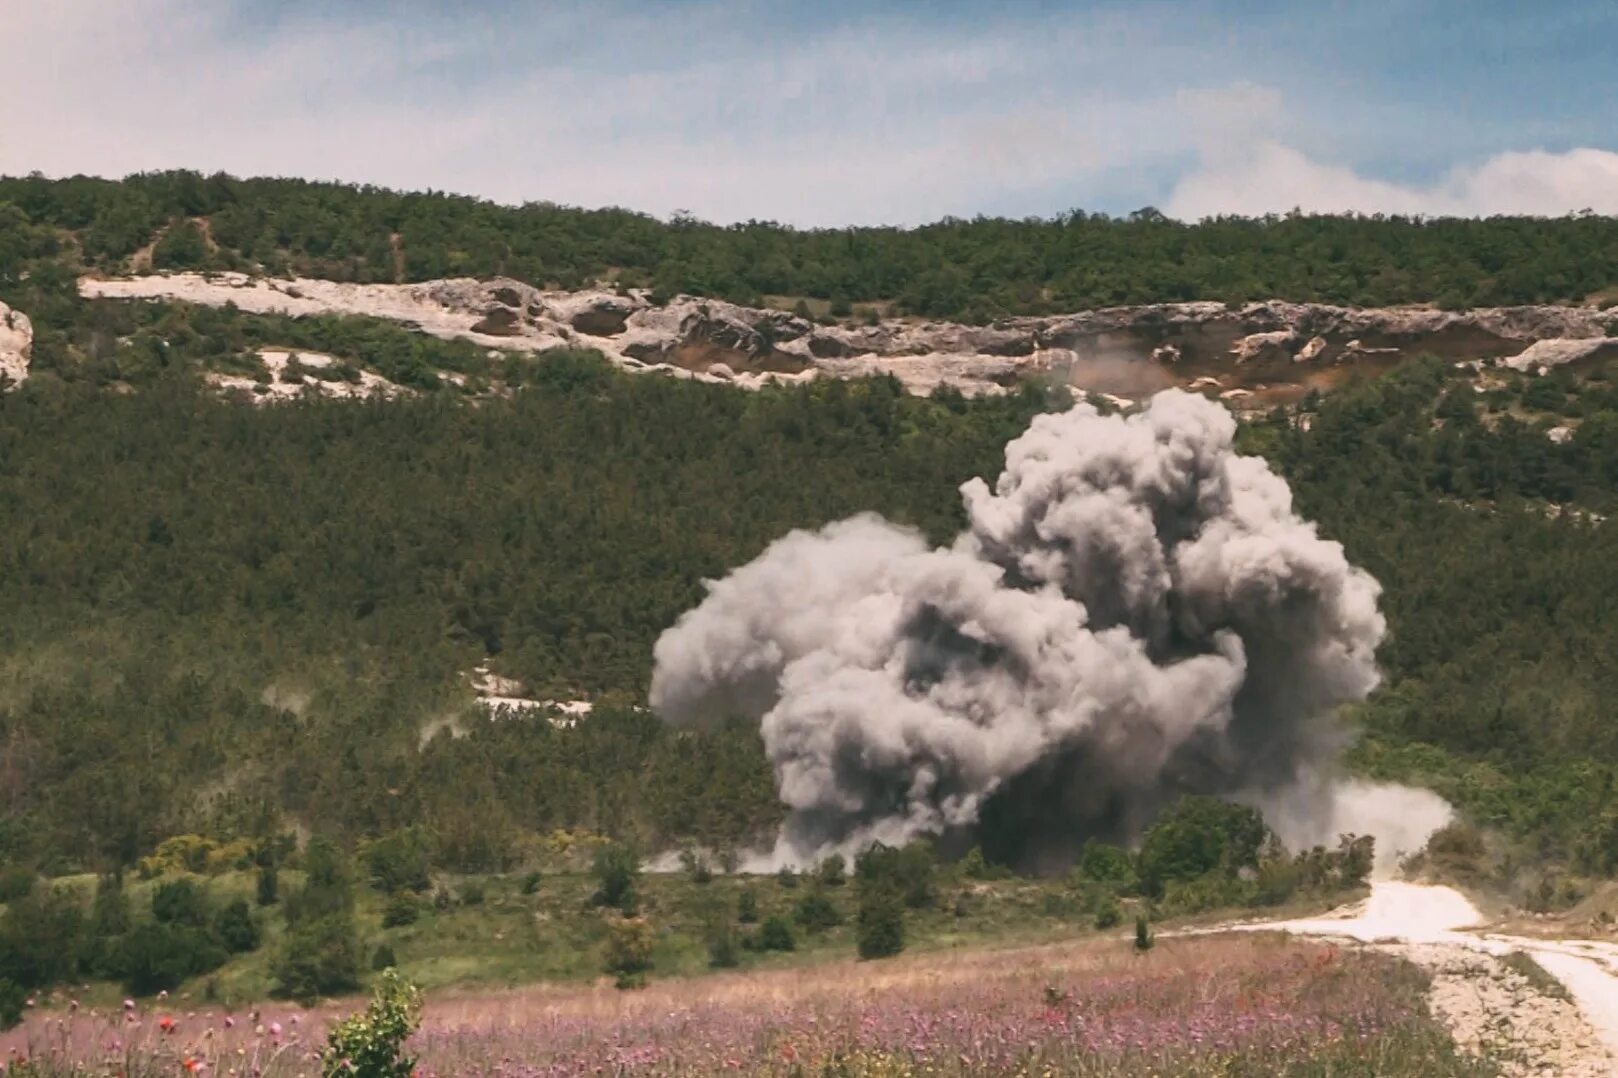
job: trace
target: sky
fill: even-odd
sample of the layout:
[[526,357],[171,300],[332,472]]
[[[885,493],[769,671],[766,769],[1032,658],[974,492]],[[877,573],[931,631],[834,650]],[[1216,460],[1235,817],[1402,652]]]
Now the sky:
[[1280,3],[1269,0],[1136,0],[1118,3],[940,0],[595,0],[586,4],[391,0],[0,0],[0,174],[113,175],[168,168],[327,179],[473,194],[509,203],[536,201],[690,214],[720,223],[762,218],[804,226],[916,224],[948,216],[1048,216],[1074,209],[1122,214],[1149,205],[1180,218],[1293,210],[1471,215],[1618,211],[1618,5],[1608,0],[1369,0]]

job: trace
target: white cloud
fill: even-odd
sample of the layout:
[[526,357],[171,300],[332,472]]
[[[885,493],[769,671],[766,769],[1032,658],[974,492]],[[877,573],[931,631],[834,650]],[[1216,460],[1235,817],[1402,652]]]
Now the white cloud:
[[1094,8],[1034,19],[992,15],[955,22],[890,15],[786,32],[768,22],[769,7],[726,0],[668,8],[608,0],[575,10],[563,5],[468,10],[315,8],[243,29],[244,0],[3,1],[6,32],[0,35],[0,172],[116,174],[173,167],[326,178],[472,193],[512,202],[540,199],[584,205],[618,204],[665,215],[678,207],[721,222],[768,217],[798,224],[911,223],[984,211],[1052,213],[1122,189],[1126,211],[1173,190],[1165,209],[1176,214],[1351,208],[1424,213],[1614,209],[1613,153],[1505,154],[1425,188],[1390,184],[1308,157],[1287,92],[1231,78],[1230,72],[1263,71],[1281,85],[1289,78],[1271,53],[1245,57],[1236,43],[1210,50],[1205,27],[1183,12],[1140,5]]
[[1306,212],[1352,212],[1439,216],[1485,216],[1503,214],[1557,216],[1586,209],[1618,215],[1618,153],[1586,147],[1560,152],[1502,152],[1475,166],[1458,166],[1432,184],[1401,184],[1368,178],[1347,167],[1323,164],[1281,143],[1267,139],[1240,144],[1205,157],[1201,166],[1177,184],[1163,211],[1188,221],[1221,214],[1259,215],[1300,209]]

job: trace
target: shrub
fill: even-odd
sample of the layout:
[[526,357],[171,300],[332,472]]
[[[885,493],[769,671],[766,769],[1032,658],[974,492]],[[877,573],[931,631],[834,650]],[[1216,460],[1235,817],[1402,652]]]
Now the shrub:
[[20,985],[0,975],[0,1031],[8,1030],[20,1024],[25,1006],[26,996],[24,989]]
[[1134,941],[1133,945],[1135,950],[1141,954],[1153,948],[1155,941],[1147,918],[1143,913],[1136,916]]
[[454,900],[447,888],[441,886],[435,892],[432,899],[435,910],[442,912],[449,909],[453,904]]
[[244,953],[257,949],[260,938],[259,927],[253,918],[247,900],[238,897],[222,908],[215,919],[214,932],[220,943],[231,953]]
[[272,966],[275,994],[304,1001],[352,990],[359,986],[360,953],[351,918],[340,913],[324,917],[300,921],[289,934]]
[[1094,905],[1092,910],[1094,927],[1098,930],[1105,930],[1115,927],[1121,922],[1122,912],[1118,902],[1109,895],[1098,900]]
[[957,869],[964,878],[973,880],[986,881],[1006,878],[1011,873],[1003,866],[992,864],[987,861],[981,847],[973,846],[957,865]]
[[378,945],[373,951],[370,966],[371,970],[378,972],[398,966],[393,948],[385,942]]
[[479,906],[485,901],[485,888],[482,881],[474,880],[468,880],[462,886],[460,892],[460,901],[463,906]]
[[520,893],[526,896],[535,894],[539,889],[542,877],[539,871],[535,870],[526,874],[523,878],[520,885]]
[[608,934],[604,969],[615,976],[618,988],[638,988],[645,983],[645,975],[652,967],[652,957],[655,944],[655,933],[649,921],[639,917],[612,917],[607,922]]
[[708,928],[707,941],[710,968],[734,968],[739,964],[740,956],[736,933],[729,921],[723,918],[715,918]]
[[77,972],[85,944],[85,918],[76,895],[67,888],[36,886],[25,896],[10,903],[0,918],[0,972],[26,989],[64,981]]
[[415,1073],[416,1059],[405,1055],[405,1043],[418,1026],[421,1010],[420,992],[392,969],[385,971],[365,1013],[346,1018],[331,1029],[326,1046],[321,1052],[322,1074],[327,1078],[410,1078]]
[[152,894],[151,903],[153,916],[161,924],[186,925],[196,927],[208,923],[208,913],[205,893],[189,879],[179,879],[159,884]]
[[275,905],[279,900],[278,871],[274,863],[261,865],[258,871],[256,883],[256,900],[258,905],[263,906]]
[[812,932],[820,932],[841,924],[843,920],[842,916],[828,894],[822,888],[816,888],[803,896],[797,904],[794,914],[795,921],[806,930]]
[[861,959],[875,959],[895,956],[903,951],[905,945],[903,905],[897,892],[887,887],[871,887],[861,897],[856,930],[857,949]]
[[737,920],[743,924],[752,924],[757,922],[759,915],[757,894],[750,887],[742,890],[738,896],[737,905]]
[[1109,885],[1121,890],[1127,890],[1136,883],[1135,867],[1128,852],[1118,847],[1091,839],[1086,842],[1081,851],[1076,867],[1077,873],[1084,881]]
[[400,893],[391,897],[385,907],[382,915],[381,924],[384,929],[411,925],[415,923],[419,916],[419,903],[407,893]]
[[796,942],[791,926],[785,918],[778,916],[771,916],[762,923],[757,935],[757,949],[764,951],[778,951],[787,952],[795,950]]
[[783,866],[777,872],[776,879],[779,886],[788,890],[796,888],[799,883],[798,875],[791,866]]
[[592,898],[594,905],[617,909],[626,915],[633,915],[637,902],[636,889],[640,868],[638,855],[628,847],[616,844],[606,844],[597,849],[593,862],[593,870],[598,886]]
[[128,992],[137,995],[147,995],[176,988],[187,978],[218,968],[227,958],[225,951],[203,930],[187,925],[156,923],[146,923],[135,928],[118,942],[113,963]]
[[709,884],[713,879],[713,871],[705,855],[698,851],[687,849],[680,854],[680,859],[682,866],[693,883],[700,884]]
[[818,867],[816,874],[819,881],[822,885],[830,887],[842,886],[846,883],[847,875],[846,861],[841,854],[832,854],[823,860]]
[[433,850],[430,836],[421,828],[409,827],[391,832],[365,845],[360,852],[360,859],[369,874],[371,886],[385,894],[407,890],[424,893],[430,886],[429,872]]
[[1250,808],[1209,797],[1193,796],[1179,799],[1145,833],[1138,858],[1138,871],[1142,884],[1151,895],[1160,896],[1169,880],[1194,880],[1217,869],[1231,877],[1242,867],[1256,867],[1259,851],[1269,834],[1260,814]]

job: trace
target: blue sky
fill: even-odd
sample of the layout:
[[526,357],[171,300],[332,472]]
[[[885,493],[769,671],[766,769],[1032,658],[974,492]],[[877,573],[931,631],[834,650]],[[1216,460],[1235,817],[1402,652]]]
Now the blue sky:
[[768,218],[806,225],[915,223],[951,214],[1049,215],[1072,207],[1122,213],[1150,203],[1181,217],[1306,209],[1464,214],[1618,212],[1617,5],[1608,2],[1514,3],[1424,0],[1060,3],[1054,0],[774,3],[757,0],[607,0],[586,4],[258,0],[2,0],[0,171],[115,175],[167,166],[329,178],[472,193],[502,200],[624,205],[661,215],[683,208],[715,221]]

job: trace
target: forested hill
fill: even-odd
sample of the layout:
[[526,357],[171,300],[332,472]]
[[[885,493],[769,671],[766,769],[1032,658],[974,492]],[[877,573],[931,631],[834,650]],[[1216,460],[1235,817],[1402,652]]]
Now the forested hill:
[[569,289],[597,279],[750,303],[815,301],[842,315],[859,302],[883,302],[883,310],[972,321],[1117,304],[1204,299],[1232,302],[1283,299],[1367,306],[1430,301],[1449,307],[1585,301],[1618,295],[1618,219],[1607,217],[1440,219],[1295,216],[1179,223],[1146,209],[1122,219],[1074,211],[1049,220],[949,219],[918,228],[793,229],[764,221],[722,227],[683,217],[667,222],[626,210],[583,210],[538,202],[515,207],[440,193],[405,193],[350,185],[167,172],[116,180],[0,178],[0,282],[25,259],[63,249],[88,267],[114,271],[133,267],[250,269],[356,281],[416,281],[455,275],[503,275]]

